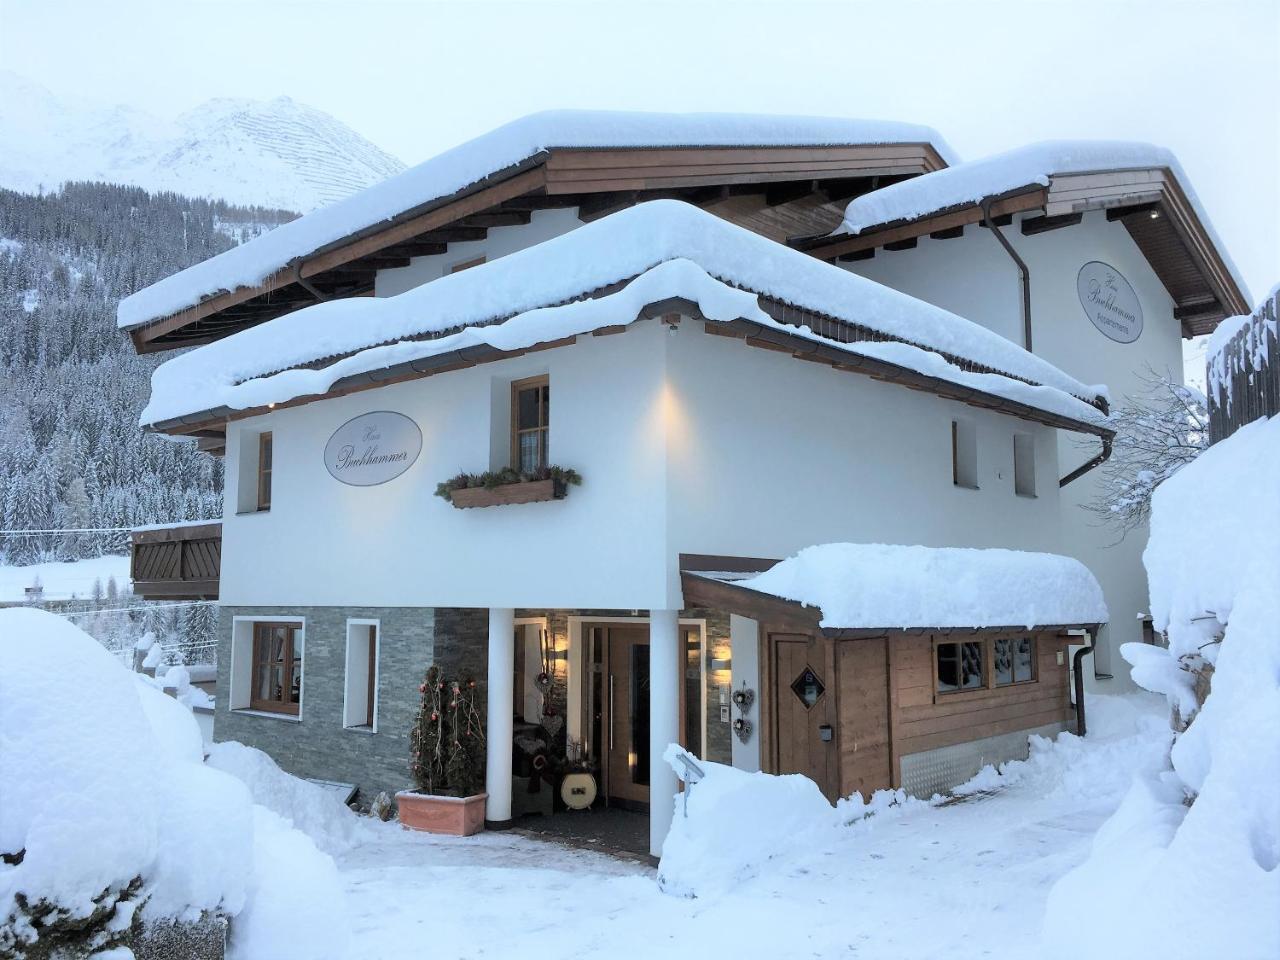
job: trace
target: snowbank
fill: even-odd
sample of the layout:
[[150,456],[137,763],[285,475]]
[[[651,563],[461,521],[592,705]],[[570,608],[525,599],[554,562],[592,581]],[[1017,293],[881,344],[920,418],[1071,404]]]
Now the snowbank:
[[810,146],[929,142],[949,163],[955,157],[933,129],[912,124],[835,118],[718,114],[675,114],[581,111],[550,111],[529,115],[462,144],[404,172],[138,291],[120,302],[117,317],[120,328],[130,328],[184,309],[215,293],[259,284],[278,269],[327,245],[417,207],[449,195],[554,148],[721,146]]
[[247,786],[254,801],[311,838],[317,847],[329,854],[336,855],[350,849],[360,837],[362,823],[355,813],[322,788],[286,773],[263,751],[235,742],[222,742],[211,745],[206,762],[209,766],[235,777]]
[[[109,907],[108,921],[126,929],[139,902],[142,919],[191,918],[203,911],[220,910],[234,917],[247,909],[301,938],[322,936],[330,946],[322,950],[291,950],[270,954],[276,957],[319,958],[339,955],[345,939],[340,886],[315,863],[323,856],[304,835],[292,830],[286,845],[273,826],[255,827],[255,808],[244,784],[203,764],[199,731],[190,712],[158,690],[155,684],[126,670],[101,645],[66,620],[44,611],[17,608],[0,611],[0,852],[21,862],[0,866],[0,953],[32,942],[37,934],[18,898],[54,906],[68,922],[91,917],[96,901]],[[305,870],[304,880],[264,898],[263,843],[287,849]],[[127,901],[125,891],[136,878],[142,882],[138,897]],[[242,960],[264,954],[245,949]],[[308,923],[308,931],[298,929],[299,918]],[[278,862],[270,870],[293,869]]]
[[1120,141],[1055,140],[1035,143],[905,180],[855,198],[847,205],[843,222],[832,235],[852,234],[899,221],[911,221],[955,207],[970,205],[1026,187],[1048,186],[1053,176],[1092,172],[1168,168],[1190,201],[1196,215],[1242,292],[1248,289],[1190,185],[1190,181],[1171,151],[1147,143]]
[[[1171,770],[1142,778],[1095,841],[1091,858],[1054,888],[1046,923],[1046,942],[1053,944],[1072,934],[1071,957],[1106,950],[1116,955],[1180,958],[1228,956],[1247,960],[1280,957],[1280,645],[1277,641],[1280,607],[1280,419],[1251,423],[1210,449],[1162,485],[1154,495],[1150,540],[1145,553],[1155,625],[1169,635],[1168,651],[1128,643],[1120,652],[1135,665],[1134,679],[1162,691],[1187,727],[1177,738],[1170,754]],[[1196,711],[1195,673],[1212,675],[1208,695]],[[1091,923],[1080,925],[1074,905],[1088,898]]]
[[808,547],[756,577],[735,581],[738,585],[822,610],[821,626],[831,628],[987,627],[1089,624],[1107,622],[1108,616],[1102,592],[1094,576],[1078,560],[1056,555],[996,549],[938,548],[873,544],[834,543]]
[[[663,845],[657,880],[662,890],[680,896],[706,898],[725,894],[737,884],[756,875],[770,861],[801,845],[827,846],[832,840],[821,835],[836,830],[840,822],[834,809],[811,779],[801,775],[776,776],[763,773],[749,773],[732,767],[693,758],[706,777],[675,798],[675,817]],[[678,757],[686,754],[679,746],[669,745],[663,759],[683,778],[686,772]]]
[[[634,321],[641,307],[673,296],[693,300],[711,321],[748,320],[1086,422],[1105,421],[1091,402],[1106,390],[1087,386],[981,325],[791,249],[679,201],[655,201],[632,207],[537,245],[474,268],[439,278],[394,297],[342,299],[307,307],[168,360],[153,372],[151,397],[140,418],[144,426],[220,408],[244,409],[324,393],[340,378],[479,345],[510,351]],[[776,321],[760,308],[757,293],[865,326],[904,342],[839,343]],[[966,373],[939,354],[967,359],[1009,375]],[[575,299],[608,285],[631,280],[615,294],[586,300]],[[294,369],[335,357],[343,358],[314,369]],[[427,340],[410,338],[453,332]]]

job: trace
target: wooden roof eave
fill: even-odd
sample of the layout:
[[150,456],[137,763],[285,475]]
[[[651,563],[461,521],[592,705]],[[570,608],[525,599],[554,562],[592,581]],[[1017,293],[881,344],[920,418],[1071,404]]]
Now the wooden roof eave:
[[685,608],[705,608],[728,612],[773,625],[809,630],[835,640],[851,640],[898,635],[992,633],[1044,632],[1051,631],[1064,635],[1073,630],[1085,630],[1095,635],[1101,624],[1095,623],[1052,624],[992,626],[847,627],[821,627],[822,609],[759,591],[735,582],[717,579],[704,572],[681,569],[681,584]]
[[[860,373],[980,408],[989,409],[1055,428],[1094,435],[1109,441],[1115,432],[1101,425],[1056,414],[946,380],[926,375],[883,359],[854,353],[830,344],[752,320],[712,321],[704,316],[696,303],[680,298],[671,298],[642,307],[639,318],[680,314],[705,323],[708,333],[743,339],[747,345],[789,354],[795,358],[825,364],[844,371]],[[298,406],[338,396],[576,343],[576,335],[512,351],[505,351],[486,345],[474,345],[340,378],[323,394],[300,397],[270,405],[239,410],[222,406],[145,426],[148,431],[187,436],[226,422],[265,414],[270,410]],[[592,331],[596,335],[619,331],[612,329]],[[616,290],[622,285],[609,285],[608,290]]]
[[[701,185],[761,184],[796,179],[820,181],[872,173],[917,175],[945,167],[946,163],[928,142],[893,144],[859,144],[812,147],[549,148],[443,198],[432,200],[291,260],[260,283],[211,295],[185,310],[128,329],[137,353],[151,352],[218,339],[220,332],[200,333],[176,343],[165,339],[178,331],[250,301],[289,291],[289,300],[279,312],[287,312],[295,301],[301,306],[324,298],[311,283],[339,269],[431,231],[444,229],[464,216],[483,213],[526,196],[567,199],[577,194],[659,191],[665,188],[696,189]],[[271,310],[262,320],[278,314]]]
[[[1046,218],[1102,210],[1116,213],[1125,209],[1144,210],[1155,204],[1168,219],[1189,257],[1218,303],[1217,309],[1200,297],[1175,304],[1186,336],[1209,333],[1225,315],[1248,313],[1250,306],[1172,169],[1163,168],[1107,170],[1050,176],[1050,187],[1031,184],[990,197],[993,217],[1042,210]],[[855,235],[792,238],[791,245],[820,259],[832,260],[903,241],[982,222],[981,202],[953,206],[919,218],[893,221]],[[1137,236],[1133,238],[1167,288],[1171,286],[1166,279],[1168,266],[1157,260]]]
[[240,287],[206,297],[192,307],[129,329],[136,351],[143,353],[172,347],[155,342],[163,336],[256,298],[266,296],[315,278],[320,274],[416,236],[436,227],[443,227],[471,213],[486,211],[506,201],[545,189],[545,171],[541,168],[547,157],[543,152],[446,197],[428,202],[385,221],[323,246],[302,257],[295,258],[256,285]]

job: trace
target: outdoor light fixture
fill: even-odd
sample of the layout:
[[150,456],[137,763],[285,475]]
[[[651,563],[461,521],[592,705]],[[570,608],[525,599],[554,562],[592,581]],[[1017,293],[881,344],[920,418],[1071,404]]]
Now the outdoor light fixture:
[[727,671],[731,670],[731,657],[727,652],[719,656],[713,656],[711,663],[711,667],[713,671]]
[[1160,215],[1160,210],[1151,210],[1150,213],[1150,218],[1154,220],[1159,219]]

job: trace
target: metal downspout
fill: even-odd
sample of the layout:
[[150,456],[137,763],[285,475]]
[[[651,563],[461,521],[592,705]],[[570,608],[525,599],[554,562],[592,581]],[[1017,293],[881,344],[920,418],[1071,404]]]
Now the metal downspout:
[[1089,634],[1089,644],[1078,649],[1073,657],[1072,667],[1075,695],[1077,736],[1084,737],[1086,733],[1086,722],[1084,696],[1084,686],[1082,662],[1085,656],[1094,652],[1099,625],[1095,625],[1093,630]]
[[1032,352],[1031,304],[1028,267],[996,224],[990,212],[991,197],[983,199],[981,206],[984,225],[990,229],[1015,263],[1019,271],[1022,297],[1022,311],[1024,342],[1024,347],[1028,352]]
[[1064,487],[1107,461],[1112,453],[1113,438],[1109,436],[1102,436],[1102,451],[1097,455],[1074,470],[1059,480],[1059,488]]

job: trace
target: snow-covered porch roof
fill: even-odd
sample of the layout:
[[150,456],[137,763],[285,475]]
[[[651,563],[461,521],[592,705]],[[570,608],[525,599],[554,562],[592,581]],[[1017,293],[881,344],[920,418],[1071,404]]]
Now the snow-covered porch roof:
[[633,201],[660,190],[690,198],[703,191],[732,185],[827,181],[852,177],[914,175],[944,166],[955,157],[935,130],[914,124],[837,118],[727,114],[674,114],[595,111],[550,111],[521,118],[444,152],[396,176],[148,286],[119,303],[118,327],[130,331],[138,350],[152,350],[207,341],[306,304],[324,296],[348,295],[371,286],[376,269],[442,251],[448,242],[482,236],[487,228],[520,222],[533,209],[602,198],[606,208],[629,193]]
[[1053,554],[996,549],[944,548],[875,544],[831,543],[808,547],[781,562],[702,558],[682,565],[686,605],[726,605],[732,610],[813,621],[825,634],[850,637],[863,632],[973,630],[1094,627],[1109,620],[1100,584],[1078,560]]
[[[1023,232],[1029,234],[1076,223],[1085,211],[1103,209],[1122,221],[1172,294],[1188,335],[1206,333],[1225,315],[1248,312],[1247,287],[1175,156],[1166,149],[1143,143],[1111,141],[1046,141],[938,170],[858,196],[848,204],[842,224],[829,236],[797,239],[797,245],[822,258],[851,255],[928,234],[944,234],[981,221],[984,202],[995,219],[1019,213],[1042,214],[1024,221]],[[1189,284],[1187,275],[1201,279]]]
[[391,298],[349,298],[300,310],[171,359],[153,373],[151,398],[140,419],[144,425],[167,432],[188,433],[277,405],[308,402],[333,393],[375,387],[393,378],[426,375],[547,346],[572,343],[577,335],[626,326],[645,315],[674,311],[706,320],[710,329],[815,360],[1063,428],[1109,437],[1104,387],[1088,386],[980,325],[742,229],[682,202],[658,201],[632,207],[561,236],[475,268],[443,277]]

